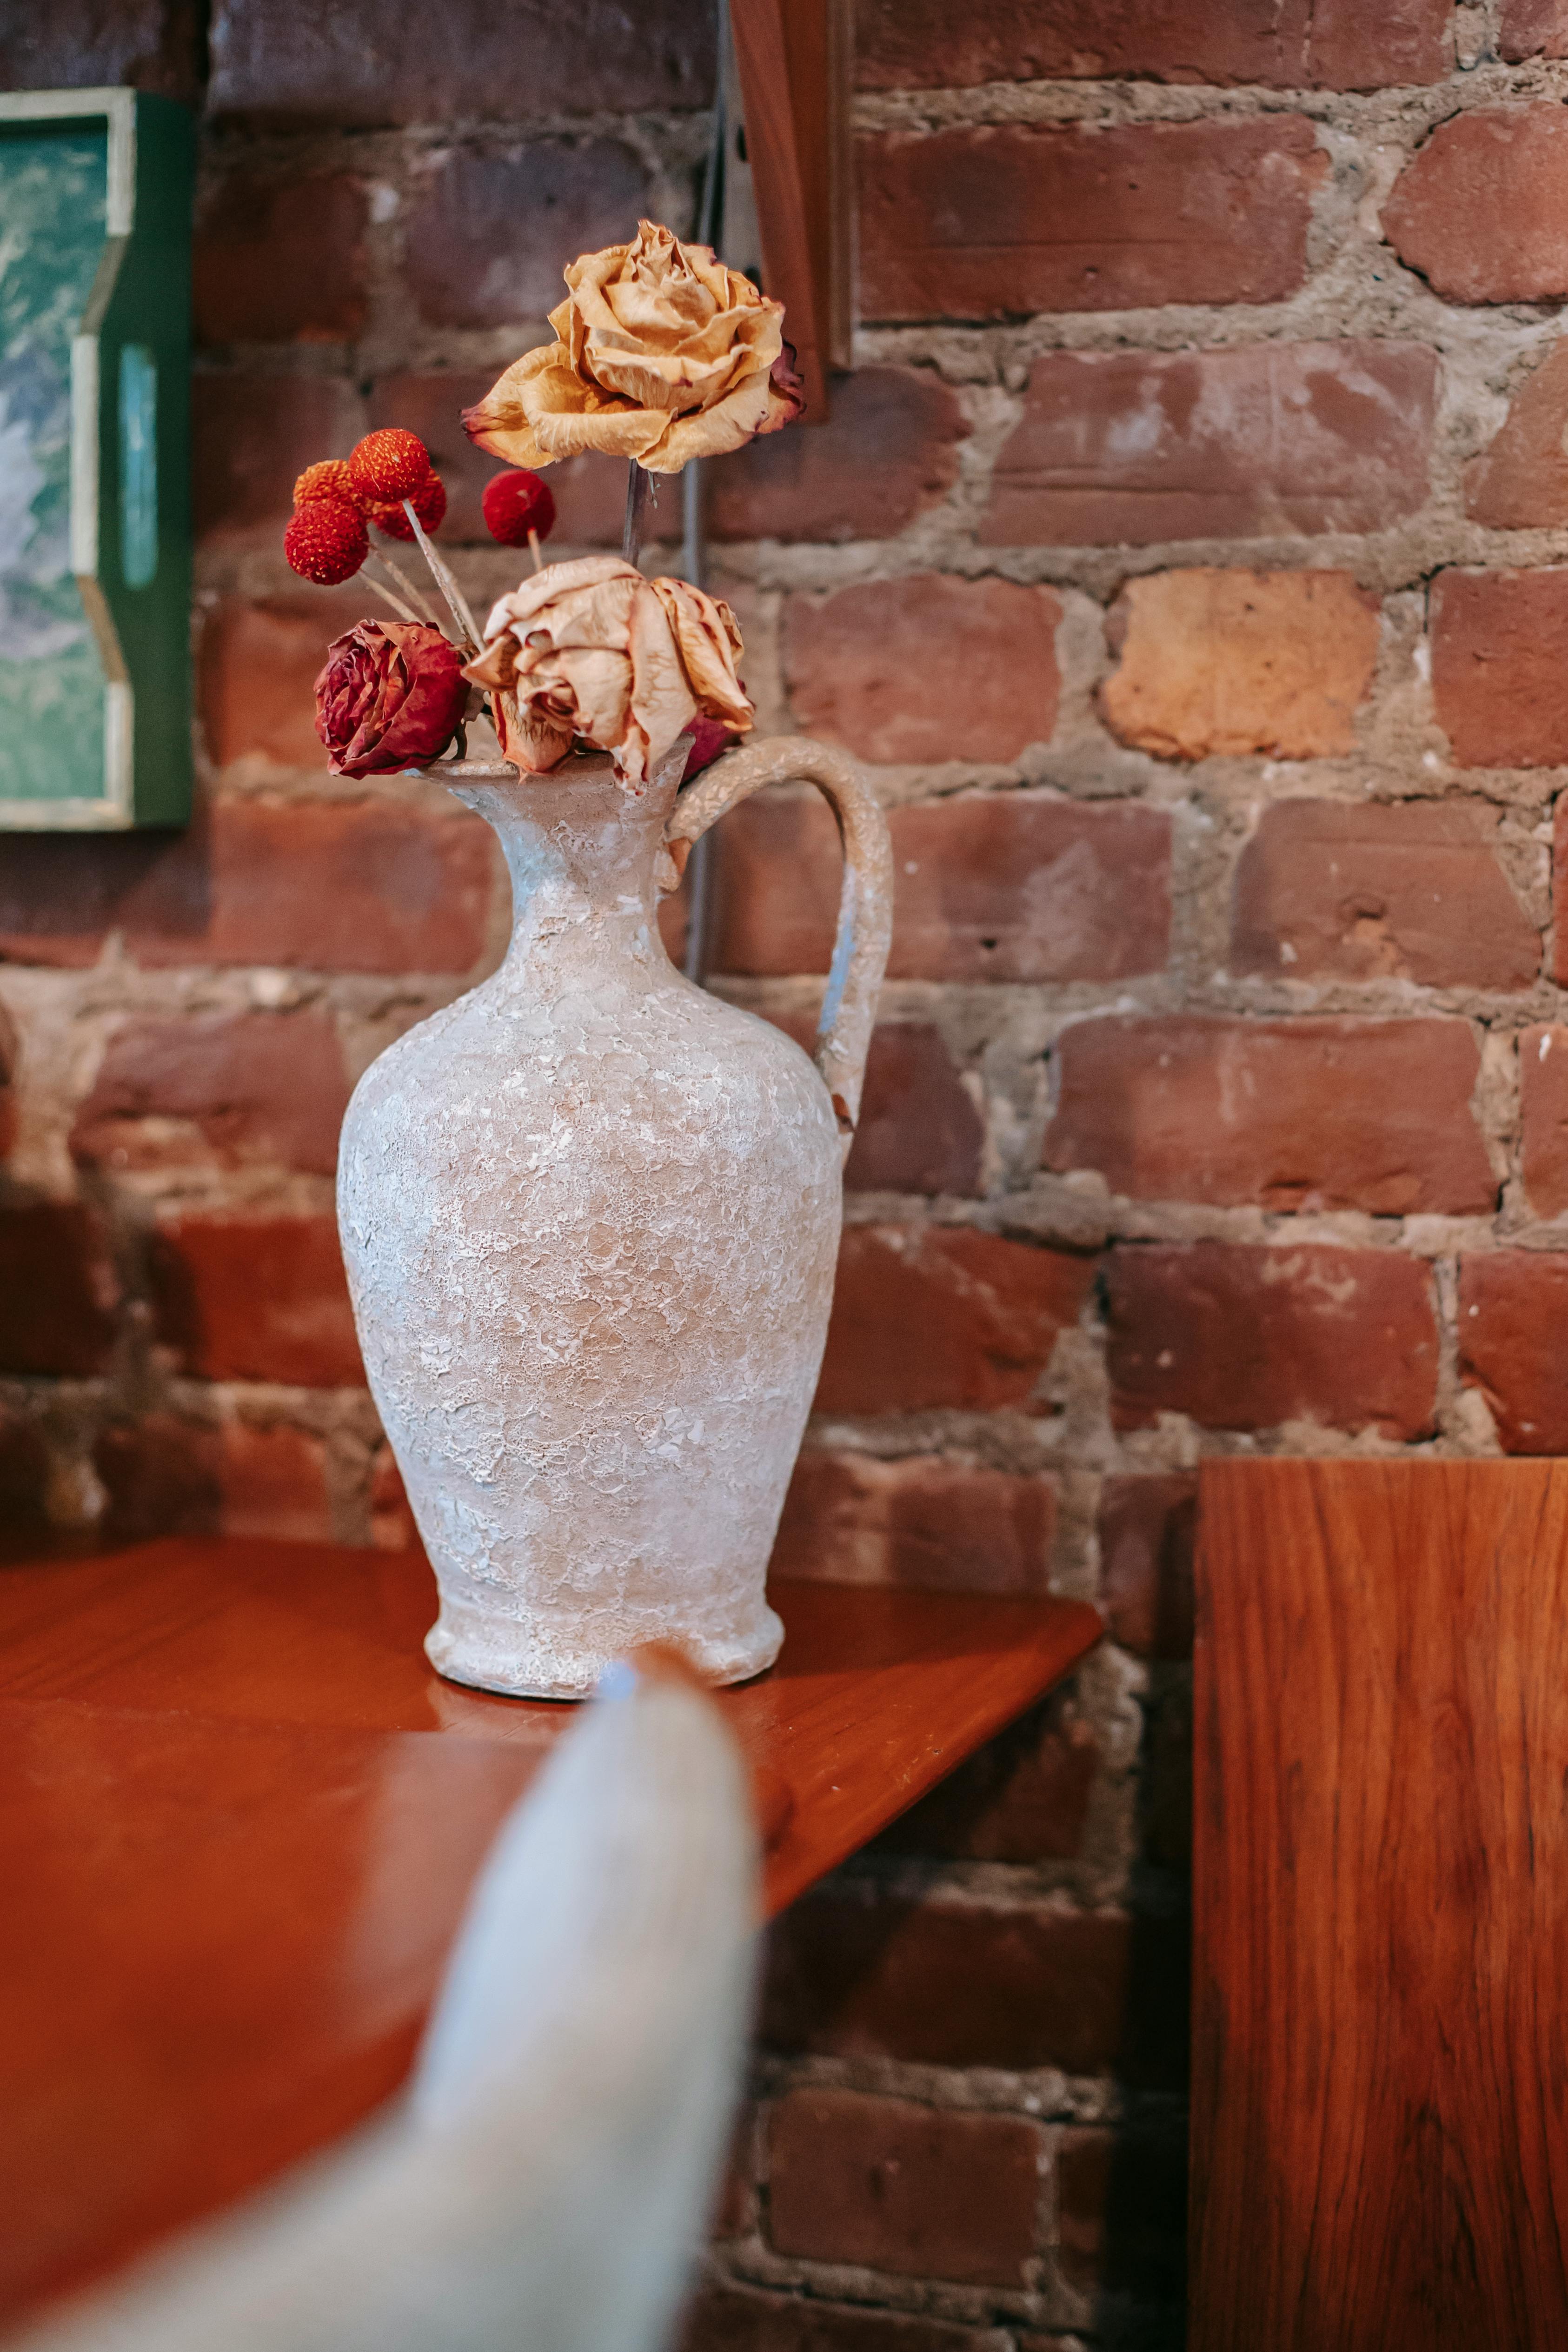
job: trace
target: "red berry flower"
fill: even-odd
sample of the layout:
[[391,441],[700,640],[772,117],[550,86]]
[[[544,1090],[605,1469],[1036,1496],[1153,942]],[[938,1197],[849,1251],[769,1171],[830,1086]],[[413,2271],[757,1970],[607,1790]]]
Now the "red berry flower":
[[314,498],[297,509],[284,532],[284,554],[293,571],[318,584],[333,585],[347,580],[359,571],[370,551],[365,521],[357,509],[336,498]]
[[412,498],[431,475],[429,456],[418,436],[405,428],[386,427],[373,432],[360,440],[347,459],[354,492],[366,501],[383,502]]
[[331,773],[351,777],[418,768],[437,757],[450,740],[468,704],[468,686],[461,673],[462,655],[439,630],[423,624],[363,621],[330,646],[327,663],[316,682],[317,731],[329,751]]
[[556,520],[555,501],[549,487],[537,473],[525,469],[510,469],[494,477],[486,486],[481,501],[485,523],[492,537],[502,545],[516,547],[526,545],[531,530],[542,540],[549,535]]
[[690,783],[695,777],[714,761],[739,739],[734,730],[721,721],[700,712],[689,725],[688,731],[691,739],[691,746],[681,779],[682,785]]
[[[445,517],[447,503],[446,490],[438,477],[432,474],[408,496],[410,504],[427,535],[433,535]],[[370,521],[385,536],[409,543],[416,536],[401,502],[377,502],[366,507]]]
[[325,498],[331,498],[351,506],[359,503],[352,484],[348,461],[339,458],[313,462],[298,477],[294,487],[293,502],[295,508]]

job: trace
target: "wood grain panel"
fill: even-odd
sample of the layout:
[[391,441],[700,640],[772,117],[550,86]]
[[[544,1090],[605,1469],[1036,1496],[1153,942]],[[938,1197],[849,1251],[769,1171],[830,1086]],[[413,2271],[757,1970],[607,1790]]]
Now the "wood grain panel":
[[794,345],[805,388],[807,423],[826,421],[828,405],[827,367],[835,356],[847,364],[848,338],[849,195],[847,134],[847,0],[731,0],[731,18],[763,256],[763,290],[785,305],[784,331]]
[[1193,2346],[1204,2352],[1560,2352],[1568,2341],[1568,1463],[1268,1462],[1205,1465],[1201,1480],[1196,1738]]

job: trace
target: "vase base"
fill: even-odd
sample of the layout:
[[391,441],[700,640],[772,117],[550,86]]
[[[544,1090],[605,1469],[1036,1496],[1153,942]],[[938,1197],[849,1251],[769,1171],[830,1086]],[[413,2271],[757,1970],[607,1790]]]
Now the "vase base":
[[[424,1644],[428,1661],[444,1678],[466,1686],[516,1698],[583,1702],[592,1697],[604,1674],[638,1644],[632,1638],[601,1648],[573,1649],[518,1640],[521,1627],[507,1627],[510,1643],[500,1632],[458,1632],[442,1619],[432,1628]],[[665,1641],[684,1653],[703,1680],[717,1688],[753,1679],[774,1663],[784,1637],[782,1622],[771,1609],[762,1608],[749,1640],[717,1642],[684,1628],[647,1634],[647,1641]]]

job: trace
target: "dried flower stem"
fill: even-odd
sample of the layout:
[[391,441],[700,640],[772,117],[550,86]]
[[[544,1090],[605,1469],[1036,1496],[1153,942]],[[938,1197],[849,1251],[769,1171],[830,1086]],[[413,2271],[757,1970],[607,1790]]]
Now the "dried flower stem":
[[422,551],[462,637],[472,651],[478,653],[481,640],[471,612],[454,576],[434,547],[419,521],[409,500],[405,499],[402,503]]
[[[384,580],[377,579],[374,573],[369,573],[370,582],[376,594],[384,602],[390,604],[402,619],[416,625],[430,619],[427,612],[417,611]],[[375,559],[368,556],[365,565],[361,568],[368,573],[370,563]]]
[[378,547],[372,550],[372,559],[378,562],[391,577],[403,597],[417,609],[409,618],[422,618],[427,625],[436,625],[436,614],[424,593],[385,550]]

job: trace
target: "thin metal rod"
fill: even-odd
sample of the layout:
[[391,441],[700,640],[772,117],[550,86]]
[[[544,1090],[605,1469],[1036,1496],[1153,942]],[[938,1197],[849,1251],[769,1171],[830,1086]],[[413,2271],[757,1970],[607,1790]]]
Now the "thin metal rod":
[[627,491],[623,530],[622,559],[636,566],[640,558],[649,487],[649,477],[643,467],[634,460],[628,463]]
[[[710,146],[705,166],[698,215],[697,239],[717,251],[722,240],[724,212],[724,167],[728,143],[727,93],[731,34],[728,0],[716,0],[715,99]],[[694,845],[686,868],[688,919],[682,962],[683,974],[700,986],[704,982],[710,953],[713,908],[713,835],[706,834]],[[699,589],[706,586],[707,561],[704,501],[704,468],[700,459],[689,462],[682,478],[683,541],[681,571],[685,579]]]
[[728,0],[717,0],[717,30],[715,65],[715,96],[710,147],[705,163],[696,233],[697,241],[717,251],[722,236],[724,192],[724,167],[728,133],[727,109],[730,34]]

